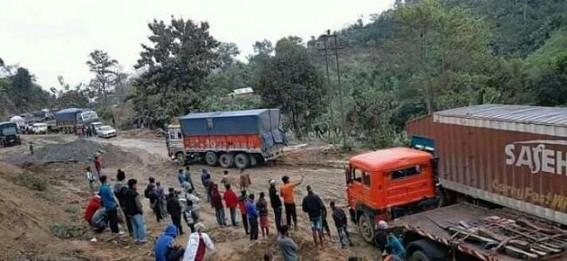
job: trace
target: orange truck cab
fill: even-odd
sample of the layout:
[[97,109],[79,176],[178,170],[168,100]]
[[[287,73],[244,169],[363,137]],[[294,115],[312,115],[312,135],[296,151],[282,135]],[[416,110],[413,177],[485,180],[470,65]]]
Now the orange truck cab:
[[423,211],[436,205],[437,198],[436,191],[436,180],[434,172],[435,160],[432,154],[421,150],[398,147],[370,152],[355,156],[350,159],[348,168],[345,173],[346,177],[349,210],[352,218],[358,226],[362,236],[368,242],[373,242],[376,225],[380,219],[387,221],[402,216]]

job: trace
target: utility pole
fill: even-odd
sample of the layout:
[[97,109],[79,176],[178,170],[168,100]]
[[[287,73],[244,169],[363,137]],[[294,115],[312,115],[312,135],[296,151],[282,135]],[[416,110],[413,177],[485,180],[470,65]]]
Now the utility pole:
[[[334,37],[334,42],[335,46],[334,47],[336,62],[337,71],[337,75],[339,94],[340,111],[341,115],[341,129],[343,141],[343,148],[345,149],[349,149],[347,138],[346,127],[346,121],[344,109],[343,96],[343,92],[341,82],[340,67],[339,62],[338,47],[339,49],[337,35],[333,33],[332,37]],[[328,30],[326,35],[330,35],[330,30]]]
[[328,86],[328,89],[330,94],[329,111],[330,115],[331,125],[329,129],[329,133],[331,133],[335,132],[335,127],[334,111],[333,107],[334,93],[334,88],[332,88],[330,77],[329,65],[328,60],[327,43],[327,39],[325,36],[324,41],[324,51],[326,70],[326,74]]

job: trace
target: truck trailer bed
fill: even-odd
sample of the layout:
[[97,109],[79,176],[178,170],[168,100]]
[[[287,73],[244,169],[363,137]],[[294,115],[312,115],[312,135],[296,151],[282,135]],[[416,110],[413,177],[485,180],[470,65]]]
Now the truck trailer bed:
[[457,204],[403,217],[394,221],[394,225],[403,227],[407,230],[447,246],[454,246],[458,251],[475,257],[481,260],[564,260],[567,256],[563,251],[567,244],[567,231],[562,230],[539,218],[509,209],[490,209],[466,203]]

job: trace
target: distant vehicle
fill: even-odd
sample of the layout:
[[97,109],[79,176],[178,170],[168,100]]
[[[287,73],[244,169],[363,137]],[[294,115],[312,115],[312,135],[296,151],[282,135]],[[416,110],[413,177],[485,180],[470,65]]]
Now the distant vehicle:
[[0,145],[1,147],[5,147],[15,145],[19,145],[21,144],[21,140],[19,132],[19,129],[16,123],[10,122],[1,122],[0,125]]
[[406,124],[408,136],[412,137],[410,148],[389,148],[366,153],[352,157],[345,172],[348,202],[351,218],[358,225],[361,237],[369,243],[375,242],[376,228],[379,220],[392,221],[395,229],[397,223],[402,230],[407,261],[464,260],[506,261],[511,260],[567,260],[565,246],[567,236],[561,226],[567,225],[567,152],[567,108],[485,104],[436,112],[429,116],[412,120]]
[[34,123],[31,125],[31,129],[32,133],[37,134],[47,134],[48,130],[48,125],[45,123]]
[[112,127],[108,125],[104,125],[97,129],[97,136],[102,138],[106,138],[115,137],[117,136],[116,130]]
[[176,159],[179,164],[183,165],[186,160],[185,152],[183,144],[183,135],[181,130],[181,126],[178,124],[172,124],[168,126],[166,134],[166,143],[168,151],[168,154],[171,159]]
[[179,119],[183,136],[184,155],[186,160],[204,160],[210,167],[218,164],[224,168],[245,168],[274,159],[282,155],[285,142],[285,137],[281,129],[279,109],[259,109],[254,110],[195,113],[191,113]]
[[97,122],[99,118],[98,117],[97,113],[91,110],[74,108],[68,108],[55,112],[54,114],[56,125],[56,130],[69,134],[75,133],[75,130],[89,124],[93,122]]
[[98,122],[93,122],[89,125],[92,127],[96,130],[97,130],[104,125],[102,124],[104,123],[100,122],[96,121]]

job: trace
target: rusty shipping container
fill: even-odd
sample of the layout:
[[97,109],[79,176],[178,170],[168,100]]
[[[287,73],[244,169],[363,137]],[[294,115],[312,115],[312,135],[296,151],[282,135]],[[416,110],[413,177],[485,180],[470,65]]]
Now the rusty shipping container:
[[497,105],[480,105],[437,112],[430,116],[411,121],[407,125],[408,135],[415,135],[433,139],[435,155],[439,157],[438,171],[440,182],[445,188],[550,220],[567,225],[567,108]]

